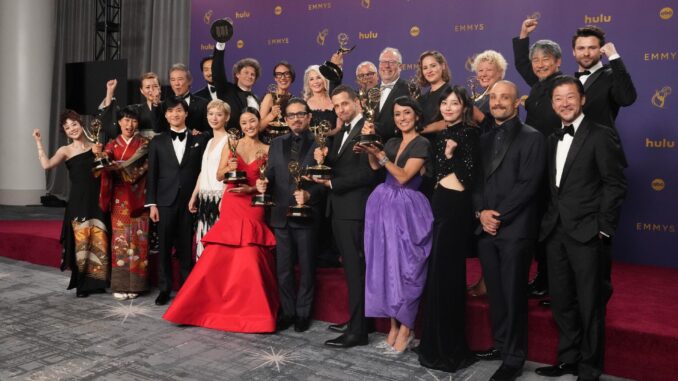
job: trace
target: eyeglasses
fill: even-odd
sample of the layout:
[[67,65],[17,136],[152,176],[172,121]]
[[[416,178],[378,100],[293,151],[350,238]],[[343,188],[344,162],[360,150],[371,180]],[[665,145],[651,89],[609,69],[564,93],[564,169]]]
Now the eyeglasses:
[[397,61],[384,61],[380,60],[379,63],[380,65],[389,66],[394,66],[399,64],[399,62]]
[[296,113],[290,113],[286,114],[285,118],[289,120],[300,119],[304,118],[310,113],[306,112],[298,112]]
[[286,78],[291,78],[291,72],[289,71],[285,71],[287,72],[276,72],[274,73],[274,77],[280,79],[285,77]]
[[366,79],[373,77],[376,73],[374,72],[367,72],[369,73],[359,74],[357,75],[357,79],[361,80]]

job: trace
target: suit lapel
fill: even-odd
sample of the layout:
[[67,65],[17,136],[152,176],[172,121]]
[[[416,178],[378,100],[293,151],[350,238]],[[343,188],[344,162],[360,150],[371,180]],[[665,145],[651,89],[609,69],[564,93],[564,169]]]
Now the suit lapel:
[[[391,103],[392,103],[396,96],[401,91],[401,87],[404,86],[404,81],[400,79],[398,79],[391,90],[387,98],[384,103],[384,107],[385,106]],[[374,119],[379,119],[380,116],[382,112],[382,110],[380,107],[377,117]]]
[[177,158],[176,153],[174,150],[174,148],[170,133],[170,130],[169,130],[157,137],[161,139],[162,144],[166,146],[166,148],[171,155],[176,165],[179,166],[180,164],[179,160]]
[[568,174],[578,153],[583,145],[589,133],[588,122],[585,118],[578,128],[576,132],[566,158],[566,160],[563,168],[563,172],[561,176],[560,187],[564,185]]
[[558,140],[554,134],[550,134],[548,138],[548,148],[549,156],[547,160],[549,175],[549,184],[552,189],[558,189],[555,184],[556,176],[556,164],[557,144]]
[[[491,164],[489,170],[485,175],[489,177],[499,166],[503,160],[512,143],[519,132],[522,126],[521,122],[517,120],[513,125],[507,127],[508,129],[506,139],[501,149],[496,157],[492,158]],[[495,137],[496,132],[491,134],[493,141]],[[492,155],[492,149],[489,149],[489,154]],[[489,143],[491,148],[494,142]]]
[[598,70],[594,73],[589,76],[584,84],[584,88],[585,92],[588,91],[589,87],[598,79],[606,68],[604,65],[603,67]]
[[185,146],[184,153],[180,162],[180,167],[184,167],[183,166],[186,162],[188,156],[192,145],[196,140],[194,136],[192,135],[190,130],[187,130],[186,144]]
[[[347,151],[347,147],[351,144],[349,143],[360,134],[362,127],[364,123],[364,119],[360,119],[356,124],[351,130],[349,133],[348,137],[338,153],[338,157],[340,157]],[[343,139],[339,139],[341,144],[341,142]]]
[[288,133],[282,137],[282,147],[283,163],[289,163],[291,154],[291,140],[292,133]]

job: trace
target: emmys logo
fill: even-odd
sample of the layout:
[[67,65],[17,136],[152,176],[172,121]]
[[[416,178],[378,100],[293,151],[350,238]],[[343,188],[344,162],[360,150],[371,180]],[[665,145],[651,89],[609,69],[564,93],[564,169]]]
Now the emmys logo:
[[376,32],[370,31],[366,33],[360,32],[358,34],[358,39],[362,40],[367,39],[377,39],[378,37],[378,33]]
[[402,64],[401,65],[401,70],[403,71],[414,70],[418,69],[418,63],[410,63],[408,64],[404,63]]
[[366,9],[369,9],[371,6],[371,0],[361,0],[361,6]]
[[236,10],[235,14],[235,18],[238,19],[248,18],[252,16],[251,15],[248,11],[237,12]]
[[211,19],[213,14],[213,10],[208,10],[205,14],[203,18],[204,23],[208,25],[211,23]]
[[472,66],[475,59],[476,55],[474,55],[468,57],[464,65],[465,69],[469,72],[473,72],[473,70]]
[[601,13],[599,16],[592,16],[584,15],[584,24],[588,24],[609,23],[612,22],[612,16],[610,15],[605,15]]
[[326,28],[324,29],[318,33],[316,40],[316,41],[319,45],[324,46],[325,41],[327,36],[329,32],[329,29]]
[[672,18],[673,14],[673,9],[669,7],[663,7],[659,12],[659,17],[663,20],[668,20]]
[[669,140],[665,138],[663,138],[660,140],[655,140],[648,138],[646,138],[645,143],[645,147],[647,148],[658,149],[675,149],[676,147],[676,141],[674,140]]
[[281,15],[283,10],[282,7],[283,6],[275,6],[274,9],[274,14],[277,16]]
[[651,99],[651,103],[656,107],[660,108],[664,108],[665,102],[666,97],[671,94],[672,90],[670,86],[665,86],[661,89],[656,90],[654,94]]
[[454,32],[466,32],[479,31],[483,31],[485,30],[485,26],[484,22],[479,24],[458,24],[454,25]]
[[652,181],[651,184],[652,189],[656,191],[662,191],[665,187],[665,183],[663,179],[657,178]]
[[236,44],[236,46],[239,50],[240,49],[244,47],[244,41],[242,40],[238,40]]
[[652,52],[644,54],[644,60],[647,61],[664,61],[673,60],[675,61],[678,56],[678,52],[676,51],[672,51],[674,52],[656,52],[652,53]]
[[321,2],[323,3],[318,3],[308,4],[308,11],[322,10],[325,9],[331,9],[331,2]]
[[289,38],[287,37],[283,38],[279,38],[269,39],[267,41],[269,46],[270,45],[278,45],[289,44]]
[[670,233],[676,233],[676,224],[660,224],[641,222],[636,222],[636,231],[647,232]]
[[410,34],[412,37],[416,37],[419,36],[420,32],[420,28],[419,27],[415,25],[416,26],[412,26],[410,30]]

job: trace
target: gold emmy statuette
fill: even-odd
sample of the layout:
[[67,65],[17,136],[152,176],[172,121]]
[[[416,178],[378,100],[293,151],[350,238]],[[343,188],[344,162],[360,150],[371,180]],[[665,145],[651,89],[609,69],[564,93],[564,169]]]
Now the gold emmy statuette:
[[339,43],[339,47],[337,51],[337,54],[344,55],[346,55],[355,49],[356,45],[351,46],[353,47],[347,48],[349,38],[348,34],[344,33],[339,33],[337,37],[338,43]]
[[[223,182],[229,184],[233,184],[235,185],[240,184],[247,183],[247,176],[245,171],[236,170],[232,170],[225,173]],[[229,149],[231,153],[231,158],[236,158],[237,152],[237,147],[239,143],[239,133],[237,129],[233,128],[227,131],[227,142]]]
[[[270,194],[264,193],[253,195],[252,199],[251,206],[266,207],[276,206],[275,205]],[[259,174],[259,179],[264,180],[266,179],[265,175],[267,167],[267,163],[268,159],[267,153],[262,150],[256,151],[256,160],[258,164]]]
[[421,88],[417,82],[416,78],[412,77],[407,83],[407,85],[410,97],[416,100],[421,96]]
[[[316,126],[310,127],[310,129],[313,133],[317,145],[322,151],[327,145],[327,136],[331,129],[331,124],[328,120],[323,120]],[[313,179],[319,179],[328,180],[332,178],[331,168],[325,165],[323,165],[324,159],[317,162],[317,165],[306,167],[306,174]]]
[[[311,217],[312,208],[306,205],[296,204],[296,205],[288,207],[287,217],[306,218]],[[288,163],[288,169],[292,177],[295,184],[296,190],[301,190],[300,186],[302,173],[300,165],[298,161],[293,160]]]
[[[89,128],[83,128],[83,132],[86,138],[91,142],[96,145],[100,143],[100,138],[99,136],[102,128],[103,128],[102,122],[99,118],[94,118],[90,124]],[[114,164],[107,156],[104,152],[102,152],[95,155],[92,171],[97,173],[103,170],[107,170],[112,168]]]
[[220,19],[213,22],[210,28],[210,33],[213,39],[218,42],[224,43],[230,40],[233,36],[233,21],[229,18],[223,18],[225,19]]
[[541,17],[541,13],[537,11],[534,12],[528,16],[526,17],[529,19],[535,20],[539,20]]
[[[289,127],[286,122],[284,122],[281,115],[278,115],[274,121],[269,124],[269,132],[273,137],[277,137],[289,133],[290,131]],[[280,106],[283,102],[287,96],[279,94],[277,84],[270,84],[267,88],[267,92],[271,94],[274,104]]]
[[470,94],[471,100],[474,101],[480,98],[481,94],[478,93],[478,89],[481,88],[476,76],[472,76],[467,79],[466,84]]
[[[363,111],[363,113],[367,122],[374,123],[376,112],[379,106],[381,95],[381,91],[379,87],[374,87],[367,90],[360,89],[359,94],[359,98]],[[360,134],[357,144],[373,145],[383,149],[383,143],[379,135],[375,134]]]

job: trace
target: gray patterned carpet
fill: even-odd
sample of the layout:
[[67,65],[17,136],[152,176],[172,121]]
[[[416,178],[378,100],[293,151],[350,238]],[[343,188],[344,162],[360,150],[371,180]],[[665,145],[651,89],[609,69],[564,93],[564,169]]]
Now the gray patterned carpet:
[[[117,302],[108,294],[93,295],[85,299],[76,299],[73,291],[65,291],[69,275],[56,269],[0,258],[0,380],[282,380],[488,380],[500,362],[478,363],[468,369],[452,374],[428,370],[419,366],[415,355],[409,352],[397,359],[385,358],[373,345],[384,338],[381,334],[372,334],[370,346],[341,350],[325,347],[322,343],[335,335],[325,330],[327,323],[315,321],[309,331],[301,334],[289,330],[279,334],[261,335],[228,333],[200,328],[176,326],[160,319],[165,309],[153,305],[154,295],[141,297],[133,301]],[[532,371],[539,364],[529,363],[521,380],[543,380]],[[567,375],[558,381],[575,380]],[[608,376],[605,380],[621,380]]]

